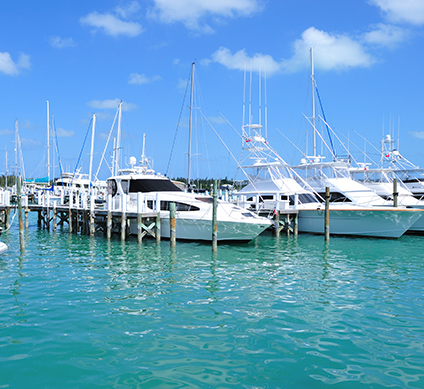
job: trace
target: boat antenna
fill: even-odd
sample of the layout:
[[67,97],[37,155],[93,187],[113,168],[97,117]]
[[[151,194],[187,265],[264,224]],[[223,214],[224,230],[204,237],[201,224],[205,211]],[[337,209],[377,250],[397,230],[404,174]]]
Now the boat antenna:
[[314,64],[313,49],[311,46],[310,50],[311,72],[311,87],[312,109],[312,115],[311,119],[313,130],[313,154],[314,158],[317,154],[316,153],[316,130],[315,123],[316,125],[315,108],[315,87],[314,68]]
[[121,128],[122,108],[122,99],[119,104],[118,111],[118,124],[116,142],[116,147],[114,169],[114,175],[118,175],[119,166],[120,150],[121,132]]
[[191,84],[190,105],[189,129],[189,134],[188,155],[188,171],[187,184],[189,191],[190,189],[191,183],[190,185],[191,177],[191,148],[192,126],[193,104],[194,75],[195,67],[195,62],[192,63]]
[[96,122],[96,116],[94,113],[92,116],[92,127],[91,146],[90,155],[89,174],[89,178],[90,184],[91,186],[92,176],[92,167],[93,163],[94,145],[95,126]]
[[259,69],[259,125],[262,125],[262,120],[261,116],[262,112],[261,101],[261,69]]
[[269,139],[267,137],[267,90],[266,86],[267,86],[266,82],[267,76],[266,72],[266,68],[265,67],[264,76],[264,88],[265,96],[264,94],[265,104],[265,139]]
[[243,93],[243,102],[242,117],[242,121],[243,127],[245,124],[245,114],[246,96],[246,76],[247,68],[246,70],[247,65],[245,62],[244,72],[244,76]]
[[49,100],[46,100],[47,104],[47,171],[48,183],[50,183],[50,138],[49,119]]

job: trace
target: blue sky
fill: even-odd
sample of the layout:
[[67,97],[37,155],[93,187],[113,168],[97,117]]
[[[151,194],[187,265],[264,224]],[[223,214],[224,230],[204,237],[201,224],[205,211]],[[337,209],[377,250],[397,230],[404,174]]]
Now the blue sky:
[[[304,115],[310,114],[310,72],[309,47],[314,49],[315,75],[329,125],[363,148],[366,142],[357,133],[378,147],[384,132],[400,133],[400,151],[410,160],[424,168],[423,82],[424,46],[424,0],[157,0],[119,1],[108,0],[39,2],[18,0],[3,3],[0,18],[0,82],[2,93],[0,116],[0,174],[5,172],[5,152],[7,148],[10,171],[14,164],[15,118],[18,122],[26,177],[47,176],[46,99],[54,116],[61,163],[66,170],[73,171],[81,153],[80,167],[87,173],[90,136],[82,149],[93,112],[97,114],[94,166],[96,172],[120,99],[123,103],[122,136],[123,155],[126,160],[133,155],[139,158],[142,150],[142,133],[146,134],[146,154],[153,158],[155,170],[173,176],[187,176],[188,97],[184,98],[192,61],[196,63],[192,177],[235,177],[236,163],[216,135],[216,130],[237,160],[241,149],[240,130],[243,120],[244,69],[252,69],[252,103],[253,121],[258,121],[259,72],[266,81],[267,128],[269,143],[290,163],[297,164],[301,155],[279,132],[303,149],[308,125]],[[108,174],[104,163],[99,178],[105,178]],[[262,108],[265,104],[264,79],[262,85]],[[110,146],[105,155],[110,162]]]

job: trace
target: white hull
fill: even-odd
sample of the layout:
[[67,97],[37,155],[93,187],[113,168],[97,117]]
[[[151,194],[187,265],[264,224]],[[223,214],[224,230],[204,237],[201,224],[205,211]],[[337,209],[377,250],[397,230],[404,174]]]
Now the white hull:
[[[253,239],[261,233],[271,225],[271,223],[264,223],[260,224],[256,223],[237,222],[227,221],[218,221],[217,226],[218,227],[217,236],[217,241],[249,241]],[[212,220],[206,220],[186,219],[177,217],[175,230],[176,232],[176,239],[210,241],[212,240]],[[167,216],[161,217],[161,237],[168,239],[170,238],[170,232],[169,213]],[[132,219],[130,223],[130,234],[137,235],[137,220]]]
[[5,253],[3,252],[7,251],[8,248],[6,244],[2,242],[0,242],[0,254]]
[[[363,236],[385,238],[398,238],[404,234],[416,221],[422,217],[424,211],[411,209],[399,210],[389,210],[372,208],[370,209],[355,210],[349,209],[334,209],[330,210],[330,217],[329,224],[330,234]],[[301,232],[324,234],[324,209],[299,210],[299,222],[298,227]]]

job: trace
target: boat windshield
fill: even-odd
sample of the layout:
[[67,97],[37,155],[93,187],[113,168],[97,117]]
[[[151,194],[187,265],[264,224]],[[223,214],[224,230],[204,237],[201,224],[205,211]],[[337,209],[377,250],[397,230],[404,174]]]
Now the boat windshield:
[[181,191],[177,186],[167,179],[146,179],[131,179],[130,181],[129,192],[131,193],[144,192],[142,193],[153,192],[158,192]]

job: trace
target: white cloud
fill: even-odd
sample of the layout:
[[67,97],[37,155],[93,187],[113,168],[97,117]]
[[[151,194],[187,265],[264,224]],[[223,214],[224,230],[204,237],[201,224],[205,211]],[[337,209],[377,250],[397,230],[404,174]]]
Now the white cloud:
[[195,30],[201,30],[206,33],[214,31],[208,24],[202,22],[202,20],[209,16],[215,18],[233,18],[239,16],[249,16],[258,11],[260,7],[257,0],[166,0],[154,0],[155,5],[149,13],[150,16],[159,20],[165,23],[182,22],[187,28]]
[[325,70],[343,70],[356,67],[368,67],[375,63],[375,59],[367,53],[361,43],[345,35],[332,35],[326,32],[310,27],[302,33],[302,37],[294,42],[294,54],[291,59],[285,60],[283,64],[286,71],[295,71],[309,66],[310,48],[312,47],[314,51],[314,61],[315,67]]
[[76,45],[73,39],[71,38],[62,38],[58,36],[52,36],[49,41],[50,41],[50,44],[52,47],[60,49],[70,47],[75,47]]
[[71,130],[69,131],[66,130],[62,128],[57,128],[56,131],[57,136],[60,137],[71,137],[75,135],[75,132]]
[[232,54],[229,49],[222,47],[212,54],[212,61],[221,64],[230,69],[241,70],[243,71],[252,69],[252,71],[265,73],[269,76],[277,72],[281,69],[281,64],[275,61],[271,56],[257,53],[250,57],[249,57],[244,49]]
[[407,31],[399,27],[391,25],[383,24],[378,24],[375,29],[365,34],[364,37],[365,42],[372,44],[389,47],[393,47],[403,42],[408,35]]
[[125,19],[127,19],[138,12],[141,8],[137,1],[132,1],[132,2],[125,6],[117,6],[115,10],[118,15]]
[[5,130],[0,130],[0,135],[10,135],[14,133],[13,131],[8,129],[3,129]]
[[157,75],[150,78],[143,74],[133,73],[130,76],[128,83],[130,84],[134,84],[141,85],[151,83],[157,81],[161,79],[161,77]]
[[90,26],[101,30],[108,35],[116,37],[120,35],[125,35],[130,37],[134,37],[139,35],[144,31],[139,23],[121,20],[116,16],[109,13],[101,14],[93,12],[80,19],[81,24]]
[[416,25],[424,24],[424,0],[369,0],[371,4],[372,4],[380,8],[386,15],[389,20],[393,22],[404,22]]
[[417,132],[413,131],[409,132],[409,133],[412,137],[420,139],[424,139],[424,131]]
[[0,52],[0,72],[9,75],[18,75],[22,69],[30,69],[31,66],[29,56],[25,54],[21,54],[17,63],[12,60],[11,55],[7,52]]
[[[113,99],[108,100],[94,100],[87,103],[88,106],[95,109],[117,109],[121,100],[119,99]],[[129,111],[137,108],[136,104],[123,102],[122,109],[125,111]]]
[[24,149],[31,149],[38,148],[42,146],[42,142],[41,141],[27,138],[22,138],[20,139],[23,150]]

